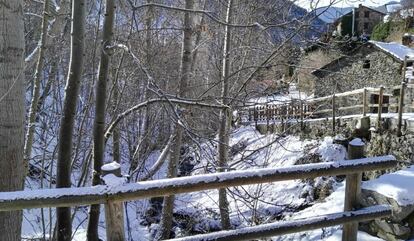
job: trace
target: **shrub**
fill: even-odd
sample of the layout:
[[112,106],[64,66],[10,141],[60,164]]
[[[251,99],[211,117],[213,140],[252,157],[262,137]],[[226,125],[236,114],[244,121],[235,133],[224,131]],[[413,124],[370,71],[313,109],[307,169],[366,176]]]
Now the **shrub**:
[[389,36],[391,27],[391,22],[385,22],[387,23],[382,23],[378,24],[375,26],[371,36],[371,39],[379,41],[385,41],[388,36]]

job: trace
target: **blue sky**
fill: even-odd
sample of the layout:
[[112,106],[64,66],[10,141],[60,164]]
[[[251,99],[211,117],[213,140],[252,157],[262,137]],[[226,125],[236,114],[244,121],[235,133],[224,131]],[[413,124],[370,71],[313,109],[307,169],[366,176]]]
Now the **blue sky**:
[[[317,8],[318,7],[327,6],[331,4],[334,6],[339,7],[343,7],[356,6],[362,3],[363,4],[367,6],[378,6],[383,5],[389,2],[394,1],[392,0],[291,0],[293,1],[298,5],[308,10],[312,8],[311,6],[315,7],[315,4]],[[393,0],[396,1],[400,1],[398,0]]]

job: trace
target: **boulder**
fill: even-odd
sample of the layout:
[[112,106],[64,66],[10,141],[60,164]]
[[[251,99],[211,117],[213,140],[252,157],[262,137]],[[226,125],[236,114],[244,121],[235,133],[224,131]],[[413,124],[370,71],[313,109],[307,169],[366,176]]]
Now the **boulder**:
[[414,210],[414,204],[410,205],[400,205],[395,199],[388,197],[384,196],[384,195],[372,190],[369,190],[362,188],[361,192],[360,201],[360,205],[364,207],[367,207],[375,205],[390,205],[393,211],[391,216],[389,219],[394,222],[401,222],[411,214]]
[[378,220],[374,220],[363,225],[361,227],[370,233],[389,241],[400,240],[405,240],[414,236],[414,231],[413,227],[414,219],[414,184],[414,167],[410,167],[393,173],[383,175],[376,179],[364,182],[363,182],[359,201],[361,206],[366,207],[376,205],[389,205],[392,209],[392,215],[386,219]]

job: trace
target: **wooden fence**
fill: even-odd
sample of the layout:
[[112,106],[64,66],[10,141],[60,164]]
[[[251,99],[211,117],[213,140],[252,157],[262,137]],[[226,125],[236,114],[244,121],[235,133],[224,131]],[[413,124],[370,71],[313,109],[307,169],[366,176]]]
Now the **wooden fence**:
[[[6,211],[50,207],[66,207],[96,204],[105,204],[106,229],[108,241],[119,241],[124,240],[124,233],[123,202],[133,200],[206,190],[224,188],[234,186],[291,180],[313,178],[321,176],[347,175],[345,206],[345,212],[326,215],[306,219],[262,225],[231,231],[226,231],[204,235],[200,235],[176,240],[240,240],[292,233],[307,230],[341,224],[345,224],[343,240],[356,240],[357,226],[359,221],[363,221],[386,217],[390,215],[392,210],[388,207],[378,206],[355,211],[358,196],[360,191],[361,173],[365,171],[383,170],[396,167],[397,163],[393,156],[388,156],[369,158],[362,158],[364,146],[351,144],[349,146],[349,154],[354,160],[301,165],[279,168],[269,168],[228,172],[150,181],[118,185],[103,185],[92,187],[47,189],[27,191],[5,192],[0,193],[0,211]],[[105,168],[105,175],[115,174],[119,176],[119,166],[118,169],[109,170]]]
[[[240,111],[240,119],[245,123],[264,124],[279,123],[283,124],[293,120],[302,124],[305,119],[314,118],[328,117],[332,119],[332,127],[335,132],[335,121],[341,112],[351,114],[361,114],[365,116],[368,114],[377,114],[377,126],[381,129],[381,120],[383,113],[392,112],[398,113],[398,118],[397,133],[401,136],[402,116],[404,109],[411,111],[414,107],[413,103],[408,103],[403,97],[407,95],[406,90],[410,89],[411,93],[414,88],[414,84],[408,84],[402,81],[401,85],[395,86],[389,89],[383,87],[377,88],[364,88],[317,98],[305,99],[294,99],[277,103],[256,104],[255,106],[242,108]],[[351,102],[346,100],[351,98]],[[395,100],[393,104],[391,100]]]

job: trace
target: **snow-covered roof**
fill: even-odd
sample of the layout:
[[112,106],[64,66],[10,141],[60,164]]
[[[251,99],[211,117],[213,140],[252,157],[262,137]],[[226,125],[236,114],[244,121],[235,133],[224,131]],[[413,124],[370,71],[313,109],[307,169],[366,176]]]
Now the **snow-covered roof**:
[[408,56],[409,58],[414,60],[414,49],[408,47],[398,43],[392,42],[393,43],[388,43],[376,41],[368,41],[383,51],[388,53],[398,59],[404,62],[405,56]]

